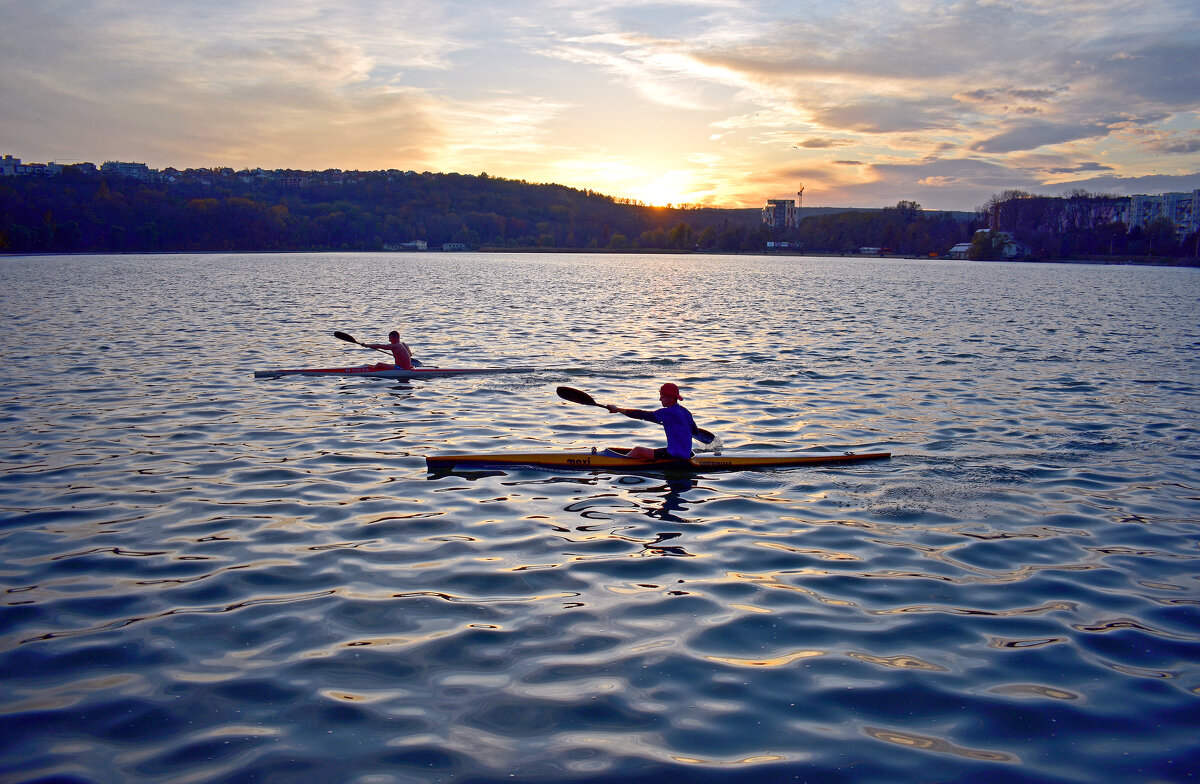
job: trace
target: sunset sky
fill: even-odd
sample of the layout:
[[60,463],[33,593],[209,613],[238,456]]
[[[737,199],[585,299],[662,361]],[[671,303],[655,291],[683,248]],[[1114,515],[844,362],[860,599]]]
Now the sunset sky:
[[2,5],[6,35],[0,56],[0,151],[28,162],[133,160],[152,166],[437,171],[559,183],[650,203],[700,203],[726,207],[760,207],[766,198],[790,198],[803,185],[805,206],[889,206],[904,198],[937,209],[972,210],[1003,190],[1153,193],[1200,188],[1200,1],[933,0],[670,0],[663,2],[572,0],[459,1],[395,0],[11,0]]

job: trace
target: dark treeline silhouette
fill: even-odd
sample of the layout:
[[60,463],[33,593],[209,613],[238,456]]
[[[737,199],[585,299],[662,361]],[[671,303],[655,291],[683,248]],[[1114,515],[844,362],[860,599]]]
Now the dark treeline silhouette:
[[1028,251],[1026,258],[1051,260],[1076,256],[1115,254],[1168,256],[1195,255],[1200,238],[1177,238],[1172,224],[1164,219],[1130,230],[1116,220],[1121,198],[1077,193],[1064,197],[1035,196],[1015,190],[996,195],[975,214],[926,211],[910,200],[885,209],[825,211],[803,217],[798,227],[775,232],[762,223],[759,209],[723,209],[694,206],[654,207],[585,190],[478,175],[389,171],[363,172],[235,172],[230,169],[172,170],[155,181],[147,181],[70,165],[56,176],[0,177],[0,252],[145,252],[378,250],[420,240],[433,250],[454,242],[470,248],[763,252],[769,242],[787,243],[790,252],[855,254],[865,247],[904,256],[941,256],[985,227],[1008,233]]
[[46,177],[9,177],[0,179],[0,252],[374,250],[419,239],[438,249],[445,243],[461,243],[469,247],[593,249],[692,249],[758,250],[765,246],[758,231],[759,209],[730,210],[698,207],[658,208],[557,185],[541,185],[480,175],[386,172],[297,173],[291,178],[253,176],[250,172],[190,170],[173,181],[152,182],[67,167],[61,175]]

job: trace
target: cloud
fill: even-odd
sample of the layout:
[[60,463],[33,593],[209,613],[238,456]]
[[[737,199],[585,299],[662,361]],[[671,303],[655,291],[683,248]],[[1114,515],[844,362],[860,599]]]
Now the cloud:
[[[284,7],[268,3],[156,8],[149,17],[142,7],[109,2],[75,6],[72,13],[58,18],[54,5],[22,4],[20,45],[0,53],[0,101],[22,108],[21,116],[0,124],[11,145],[23,139],[35,150],[16,150],[28,156],[38,148],[50,148],[52,158],[144,160],[153,166],[260,165],[271,167],[389,167],[424,157],[422,149],[440,136],[439,98],[396,82],[398,65],[439,63],[453,47],[430,43],[444,39],[431,29],[427,40],[404,34],[391,34],[398,56],[385,49],[379,29],[364,25],[356,35],[345,31],[353,22],[299,3]],[[381,53],[390,58],[381,68]]]
[[676,42],[630,36],[616,36],[606,35],[569,40],[561,45],[543,50],[543,54],[568,62],[604,71],[632,87],[641,98],[649,102],[680,109],[699,109],[705,106],[706,83],[693,78],[695,67],[685,49],[678,46]]
[[[1169,110],[1192,110],[1200,103],[1200,80],[1197,76],[1196,66],[1200,59],[1200,25],[1195,22],[1196,12],[1193,7],[1191,25],[1185,24],[1186,17],[1180,17],[1181,24],[1176,30],[1162,30],[1157,41],[1128,40],[1129,47],[1107,58],[1097,60],[1093,67],[1099,90],[1110,92],[1115,102],[1129,102],[1135,107],[1157,106]],[[1133,111],[1145,111],[1141,107]]]
[[1010,124],[1007,130],[976,143],[971,149],[979,152],[996,153],[1009,153],[1019,151],[1036,149],[1043,146],[1060,144],[1081,139],[1100,138],[1106,136],[1112,131],[1108,125],[1095,122],[1075,124],[1030,121]]
[[1042,187],[1042,192],[1052,195],[1066,194],[1076,190],[1085,190],[1092,193],[1107,193],[1120,196],[1143,194],[1154,194],[1172,192],[1188,192],[1200,188],[1200,171],[1188,174],[1176,175],[1150,175],[1130,177],[1107,176],[1061,182]]
[[1043,103],[1051,100],[1061,93],[1061,88],[1015,88],[1010,86],[1001,88],[980,88],[961,93],[955,96],[961,100],[983,103],[997,103],[1006,105],[1016,102],[1022,102]]
[[1056,156],[1041,155],[1022,160],[1020,165],[978,158],[944,158],[881,164],[858,161],[855,166],[837,166],[846,162],[780,169],[764,174],[759,187],[770,192],[787,193],[791,184],[798,181],[805,182],[805,203],[814,206],[887,206],[902,200],[914,200],[929,209],[971,210],[986,203],[993,195],[1010,189],[1048,195],[1064,195],[1076,190],[1120,195],[1200,189],[1200,172],[1169,176],[1122,177],[1114,173],[1064,180],[1061,175],[1108,171],[1103,163],[1082,164],[1073,173],[1065,166],[1055,165]]
[[1200,152],[1200,130],[1182,131],[1167,131],[1145,130],[1140,129],[1133,135],[1138,139],[1141,146],[1153,154],[1160,155],[1187,155]]
[[1180,139],[1174,141],[1165,143],[1157,147],[1157,151],[1168,154],[1187,154],[1200,152],[1200,135],[1193,134],[1192,138]]
[[817,138],[813,137],[799,141],[795,146],[799,148],[812,149],[827,149],[852,145],[854,141],[850,139],[842,138]]
[[813,113],[816,121],[823,127],[879,134],[918,130],[941,129],[954,126],[954,119],[946,110],[944,102],[933,100],[875,100],[827,107]]
[[1044,173],[1048,175],[1077,174],[1090,171],[1111,171],[1113,167],[1094,161],[1089,161],[1073,165],[1067,166],[1060,166],[1045,168]]

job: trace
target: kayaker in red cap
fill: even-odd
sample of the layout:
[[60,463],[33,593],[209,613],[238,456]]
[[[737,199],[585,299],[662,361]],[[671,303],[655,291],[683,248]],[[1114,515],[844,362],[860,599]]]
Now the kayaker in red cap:
[[682,398],[678,385],[672,383],[665,383],[660,388],[658,395],[663,408],[653,411],[620,408],[610,404],[605,407],[612,413],[621,413],[631,418],[658,423],[663,426],[667,437],[667,447],[654,449],[638,446],[629,450],[627,457],[640,460],[659,459],[689,460],[692,456],[692,438],[699,435],[699,430],[690,412],[678,403]]
[[369,348],[388,351],[393,354],[396,368],[407,370],[413,369],[412,353],[406,343],[401,342],[399,332],[394,330],[389,333],[389,343],[383,344],[371,344],[365,343],[359,344]]

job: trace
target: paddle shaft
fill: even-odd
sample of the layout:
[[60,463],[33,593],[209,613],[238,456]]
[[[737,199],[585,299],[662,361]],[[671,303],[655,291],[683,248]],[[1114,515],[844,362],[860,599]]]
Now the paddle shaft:
[[382,352],[391,355],[390,351],[384,349],[380,349],[373,346],[369,346],[358,341],[352,336],[347,333],[339,331],[335,331],[334,335],[337,338],[344,341],[354,343],[362,347]]
[[[587,393],[577,389],[561,386],[557,388],[556,393],[565,400],[583,405],[589,405],[608,409],[607,405],[597,403],[592,396]],[[697,432],[704,443],[711,443],[717,436],[706,429],[697,428]],[[632,409],[624,409],[616,406],[618,412],[624,414]]]

